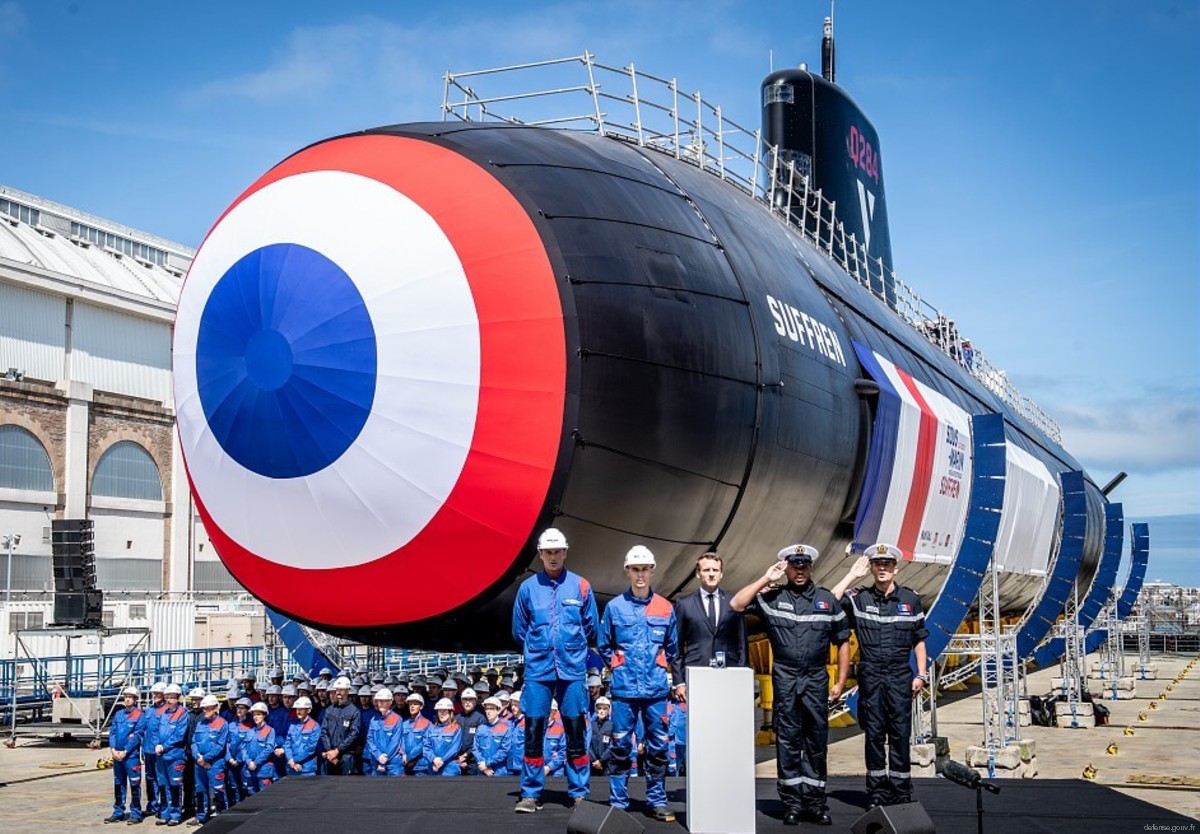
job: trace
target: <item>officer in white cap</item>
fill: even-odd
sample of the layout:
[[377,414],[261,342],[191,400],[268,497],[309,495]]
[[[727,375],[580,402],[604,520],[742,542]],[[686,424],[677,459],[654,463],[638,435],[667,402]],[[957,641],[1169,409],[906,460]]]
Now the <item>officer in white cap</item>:
[[[782,549],[763,576],[741,589],[730,602],[732,610],[756,613],[763,619],[773,652],[772,686],[777,755],[777,790],[786,808],[784,825],[812,822],[821,825],[832,825],[825,800],[826,792],[828,729],[828,705],[841,696],[849,670],[849,629],[847,619],[833,593],[812,583],[812,566],[820,554],[816,548],[806,544],[794,544]],[[832,687],[826,667],[830,646],[837,647],[838,673]]]
[[[834,591],[846,591],[842,604],[857,635],[860,655],[858,671],[858,720],[863,729],[869,806],[904,803],[912,801],[910,753],[912,699],[928,682],[928,661],[925,643],[928,633],[920,598],[912,589],[896,584],[895,576],[904,554],[892,543],[880,542],[870,546]],[[864,590],[848,590],[869,571],[874,582]]]
[[596,644],[598,621],[595,597],[588,580],[564,568],[569,547],[565,535],[557,528],[548,528],[539,536],[537,550],[543,569],[523,582],[515,598],[511,630],[524,655],[523,705],[526,718],[520,799],[513,810],[518,813],[534,813],[542,807],[541,796],[545,780],[543,742],[547,727],[551,699],[561,701],[566,741],[568,794],[572,803],[578,803],[587,797],[590,787],[586,740],[587,691],[585,685],[588,646]]
[[668,669],[677,657],[677,626],[674,608],[666,598],[654,592],[650,583],[657,564],[653,553],[644,545],[634,545],[624,557],[624,570],[631,588],[608,603],[601,621],[598,652],[612,671],[610,690],[613,703],[613,728],[609,774],[610,806],[627,809],[629,802],[627,786],[632,763],[632,734],[639,721],[645,729],[644,756],[640,759],[646,780],[646,800],[653,818],[661,822],[673,822],[676,816],[668,806],[665,785],[668,761],[667,700],[670,690]]

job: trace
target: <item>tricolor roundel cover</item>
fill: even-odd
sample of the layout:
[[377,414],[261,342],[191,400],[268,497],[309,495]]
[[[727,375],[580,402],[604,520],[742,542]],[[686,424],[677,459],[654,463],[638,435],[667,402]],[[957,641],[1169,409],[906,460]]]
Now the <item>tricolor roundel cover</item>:
[[179,303],[174,348],[176,403],[182,452],[199,511],[221,558],[236,578],[262,601],[294,617],[345,627],[399,624],[436,616],[472,600],[510,568],[541,513],[560,444],[566,375],[562,305],[545,248],[528,214],[488,170],[443,146],[407,137],[365,134],[322,142],[289,158],[254,183],[218,220],[195,257]]

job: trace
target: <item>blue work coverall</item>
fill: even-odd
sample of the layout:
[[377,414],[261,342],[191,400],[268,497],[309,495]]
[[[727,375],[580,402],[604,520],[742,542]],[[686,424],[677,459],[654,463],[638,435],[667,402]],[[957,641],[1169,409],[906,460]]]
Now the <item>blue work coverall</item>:
[[484,776],[483,767],[489,768],[494,776],[509,775],[509,763],[513,740],[515,733],[510,724],[502,719],[498,718],[489,724],[486,720],[477,727],[472,748],[472,753],[478,773]]
[[[320,726],[310,715],[302,721],[296,719],[290,726],[283,746],[285,751],[285,765],[290,775],[301,776],[317,775],[317,755],[320,744],[321,733]],[[298,772],[291,768],[293,763],[302,767]]]
[[[365,745],[364,772],[371,776],[399,776],[404,774],[404,758],[402,748],[404,737],[404,722],[398,713],[389,710],[384,714],[375,713],[378,720],[372,720],[369,726]],[[380,761],[385,756],[387,761]]]
[[[253,795],[276,781],[276,774],[272,758],[277,742],[274,730],[265,721],[261,726],[255,725],[246,736],[243,745],[244,768],[243,777],[247,795]],[[253,764],[254,768],[249,767]]]
[[405,773],[409,775],[427,775],[430,770],[430,762],[424,758],[424,744],[426,735],[433,729],[434,724],[421,714],[404,720],[402,734],[402,745]]
[[245,760],[244,753],[249,734],[254,731],[253,721],[248,718],[243,721],[236,721],[228,725],[230,733],[227,749],[226,788],[227,798],[227,807],[232,807],[248,796],[245,785]]
[[157,744],[163,747],[163,751],[157,758],[159,790],[165,795],[165,805],[160,808],[160,815],[163,819],[181,821],[182,815],[184,780],[187,758],[187,737],[190,727],[190,713],[180,702],[173,708],[166,708],[158,720]]
[[166,710],[166,701],[147,706],[142,738],[143,768],[146,781],[146,800],[145,817],[165,815],[165,786],[159,786],[156,747],[158,743],[158,721]]
[[227,756],[230,737],[230,724],[218,715],[214,715],[212,719],[201,718],[192,732],[191,754],[195,764],[195,799],[196,819],[202,823],[209,819],[210,805],[216,805],[216,814],[227,809],[225,789]]
[[[444,776],[461,776],[461,768],[457,759],[462,747],[462,729],[452,717],[449,723],[433,725],[424,736],[423,755],[430,765],[427,775]],[[434,758],[442,758],[443,764],[440,769],[435,769]]]
[[565,569],[554,580],[543,571],[525,580],[517,592],[512,619],[512,635],[524,652],[525,672],[521,707],[525,715],[524,758],[522,768],[521,797],[540,798],[545,778],[543,744],[552,699],[558,699],[565,730],[568,795],[573,798],[585,798],[589,792],[590,778],[586,739],[586,714],[590,702],[585,684],[588,646],[596,644],[598,625],[595,598],[589,581]]
[[141,747],[146,726],[149,720],[149,714],[136,704],[133,708],[123,708],[114,713],[110,727],[108,742],[110,750],[126,753],[124,759],[113,758],[114,798],[113,816],[124,817],[128,791],[129,819],[142,820],[141,795],[141,780],[142,772]]
[[629,591],[608,602],[601,625],[598,652],[612,670],[611,688],[613,733],[610,751],[610,805],[620,808],[628,807],[628,784],[635,727],[640,719],[645,726],[644,753],[641,768],[647,780],[647,802],[652,807],[666,806],[667,802],[664,781],[667,769],[668,728],[667,697],[669,691],[668,670],[677,653],[677,632],[674,608],[668,600],[652,591],[647,598],[639,598]]

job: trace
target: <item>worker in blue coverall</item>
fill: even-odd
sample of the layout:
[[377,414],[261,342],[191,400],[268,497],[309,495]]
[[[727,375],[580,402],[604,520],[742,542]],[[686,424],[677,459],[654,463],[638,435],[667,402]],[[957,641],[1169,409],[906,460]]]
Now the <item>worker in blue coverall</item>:
[[166,708],[158,719],[156,754],[160,792],[165,795],[165,805],[160,806],[158,824],[176,826],[181,824],[183,802],[184,780],[187,757],[187,737],[190,726],[189,712],[180,701],[182,691],[178,685],[170,684],[165,688]]
[[664,781],[667,767],[668,730],[666,708],[669,689],[668,670],[677,653],[677,633],[674,609],[670,602],[652,590],[651,581],[655,568],[655,557],[646,546],[636,545],[625,555],[624,567],[631,589],[611,600],[606,607],[600,628],[598,652],[612,671],[613,728],[610,769],[610,806],[626,809],[629,802],[627,786],[631,764],[632,734],[639,719],[644,723],[644,757],[640,765],[647,779],[647,800],[652,818],[664,822],[675,821],[674,813],[668,808]]
[[457,758],[461,751],[463,735],[462,728],[454,719],[454,704],[447,698],[441,698],[434,704],[438,722],[425,736],[423,754],[430,764],[430,774],[437,776],[459,776],[462,772]]
[[272,756],[272,762],[274,766],[277,778],[285,777],[284,756],[283,745],[286,739],[289,725],[289,710],[282,701],[282,686],[275,684],[270,684],[266,689],[264,693],[268,711],[267,722],[275,732],[277,746]]
[[312,704],[311,699],[306,696],[299,696],[294,703],[295,718],[289,727],[287,737],[284,745],[286,766],[290,775],[303,776],[311,776],[317,774],[317,755],[319,747],[321,731],[320,726],[311,716]]
[[143,817],[158,816],[164,806],[163,793],[158,783],[157,756],[156,751],[159,719],[166,709],[165,691],[166,683],[156,682],[150,687],[151,701],[146,710],[146,719],[142,739],[143,770],[146,781],[146,806]]
[[508,765],[511,747],[515,733],[509,723],[500,717],[502,707],[499,699],[495,697],[486,697],[483,703],[484,722],[477,728],[474,738],[472,754],[478,774],[487,777],[509,775]]
[[128,817],[131,825],[142,821],[141,794],[141,777],[142,773],[141,746],[145,729],[150,715],[138,705],[139,695],[137,688],[130,687],[123,690],[122,697],[124,706],[113,714],[110,726],[108,742],[113,764],[114,794],[113,814],[104,820],[105,824],[126,820],[127,785],[128,789]]
[[243,755],[245,763],[244,781],[247,795],[253,795],[271,784],[277,779],[272,758],[278,745],[273,728],[266,721],[270,709],[263,701],[253,703],[250,712],[255,725],[247,735],[243,747]]
[[394,693],[385,687],[374,693],[373,699],[378,719],[371,721],[368,727],[365,744],[363,765],[365,774],[371,776],[400,776],[404,774],[404,758],[402,747],[404,736],[404,721],[392,708],[394,700]]
[[245,787],[245,769],[244,750],[249,734],[253,731],[254,723],[250,715],[251,700],[247,697],[240,697],[235,704],[235,712],[236,720],[230,724],[230,736],[227,752],[226,785],[227,807],[232,807],[248,796]]
[[543,769],[546,776],[561,777],[565,772],[566,749],[565,740],[565,729],[558,706],[557,701],[552,701],[543,744]]
[[217,815],[227,809],[225,788],[227,756],[230,739],[230,724],[217,713],[219,705],[216,696],[210,694],[203,697],[200,702],[202,716],[192,731],[191,754],[195,767],[195,818],[189,821],[189,825],[203,824],[208,821],[213,806]]
[[433,724],[422,714],[425,698],[419,693],[413,692],[405,699],[409,717],[403,722],[402,737],[402,751],[405,774],[410,775],[428,775],[431,763],[424,757],[424,744],[426,735],[432,730]]
[[508,722],[510,726],[513,737],[510,745],[508,771],[512,775],[521,774],[523,768],[526,719],[521,708],[522,690],[515,690],[510,694]]
[[590,788],[589,762],[586,746],[586,714],[589,704],[585,682],[588,645],[595,645],[598,630],[596,600],[589,581],[564,568],[569,546],[563,533],[551,527],[540,535],[537,548],[544,569],[524,581],[517,592],[512,619],[512,634],[525,655],[522,706],[526,719],[520,800],[513,809],[519,813],[533,813],[541,808],[541,795],[545,779],[543,745],[552,698],[561,705],[566,741],[568,795],[576,805],[588,796]]

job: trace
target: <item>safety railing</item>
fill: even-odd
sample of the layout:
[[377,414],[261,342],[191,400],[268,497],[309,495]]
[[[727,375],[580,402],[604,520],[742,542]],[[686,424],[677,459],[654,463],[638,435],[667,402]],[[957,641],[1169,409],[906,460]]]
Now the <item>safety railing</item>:
[[[1010,407],[1060,445],[1062,435],[1057,423],[1021,391],[968,340],[959,334],[952,319],[916,292],[852,235],[836,217],[836,205],[815,188],[792,156],[765,142],[759,129],[751,130],[725,116],[720,106],[708,103],[699,92],[683,93],[678,82],[637,70],[633,64],[619,68],[599,62],[586,50],[582,55],[467,72],[445,72],[441,118],[473,122],[495,122],[591,132],[649,148],[694,165],[746,193],[803,236]],[[583,67],[578,83],[563,83],[564,73]]]

